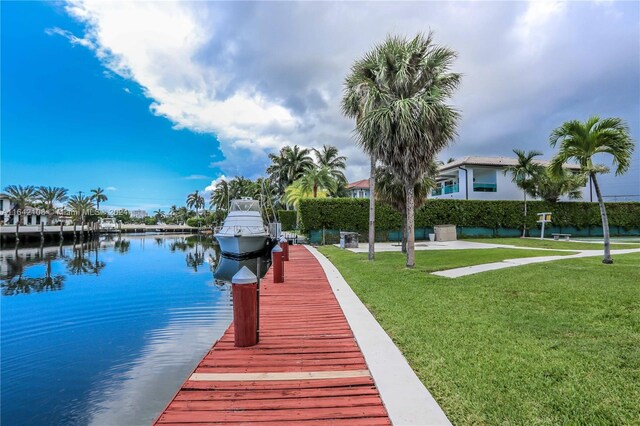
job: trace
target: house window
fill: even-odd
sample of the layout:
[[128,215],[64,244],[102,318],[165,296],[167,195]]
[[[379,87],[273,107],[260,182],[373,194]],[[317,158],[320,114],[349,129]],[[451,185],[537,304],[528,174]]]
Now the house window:
[[4,200],[0,200],[0,211],[4,211]]
[[490,169],[473,169],[473,192],[497,192],[496,170]]

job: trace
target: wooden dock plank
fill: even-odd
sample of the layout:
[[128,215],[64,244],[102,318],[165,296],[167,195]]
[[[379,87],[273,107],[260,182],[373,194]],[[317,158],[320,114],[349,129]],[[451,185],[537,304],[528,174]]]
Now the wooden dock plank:
[[353,425],[389,425],[390,421],[357,343],[319,263],[303,246],[291,246],[290,261],[285,263],[285,283],[273,285],[271,270],[262,281],[260,306],[260,343],[250,348],[234,348],[233,323],[205,356],[157,420],[157,425],[240,424],[254,423],[296,425],[348,424]]

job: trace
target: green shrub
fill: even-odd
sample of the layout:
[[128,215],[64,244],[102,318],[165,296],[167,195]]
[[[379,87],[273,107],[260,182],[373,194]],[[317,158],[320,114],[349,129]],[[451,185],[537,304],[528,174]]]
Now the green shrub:
[[[452,224],[464,227],[506,228],[522,229],[524,205],[521,201],[448,200],[430,200],[415,213],[415,228],[428,228],[440,224]],[[303,232],[326,229],[365,232],[368,228],[368,216],[369,200],[352,198],[328,198],[324,199],[302,199],[299,206],[300,226]],[[570,202],[550,203],[543,201],[528,201],[527,228],[536,228],[537,213],[546,212],[553,212],[553,226],[584,228],[591,226],[601,226],[601,221],[598,204],[585,202]],[[640,202],[628,202],[626,203],[607,203],[607,209],[610,226],[618,226],[628,229],[640,229]],[[376,203],[376,230],[396,231],[401,228],[402,219],[400,213],[381,203]]]
[[282,227],[282,231],[288,231],[296,229],[297,216],[297,212],[292,210],[278,210],[278,218],[280,222]]

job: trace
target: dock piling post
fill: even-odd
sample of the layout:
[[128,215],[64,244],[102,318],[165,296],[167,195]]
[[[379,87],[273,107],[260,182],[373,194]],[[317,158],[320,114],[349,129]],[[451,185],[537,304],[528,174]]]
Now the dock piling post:
[[273,283],[280,283],[284,282],[284,261],[283,250],[279,245],[275,245],[272,250],[271,253],[273,272]]
[[234,331],[234,347],[245,347],[257,345],[258,335],[258,306],[257,277],[245,265],[241,270],[236,273],[232,278],[233,311]]
[[283,260],[285,261],[289,261],[289,244],[287,239],[283,236],[282,235],[279,241],[279,244],[283,251]]

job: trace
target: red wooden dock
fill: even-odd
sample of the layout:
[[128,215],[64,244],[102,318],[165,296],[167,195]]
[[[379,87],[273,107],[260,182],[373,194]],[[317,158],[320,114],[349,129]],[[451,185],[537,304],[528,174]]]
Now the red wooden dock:
[[179,424],[245,423],[385,425],[390,424],[389,418],[358,346],[321,266],[309,251],[302,246],[292,246],[285,270],[286,281],[282,284],[272,284],[271,270],[261,283],[260,316],[260,343],[250,348],[235,348],[233,340],[233,323],[200,363],[156,421],[156,425]]

